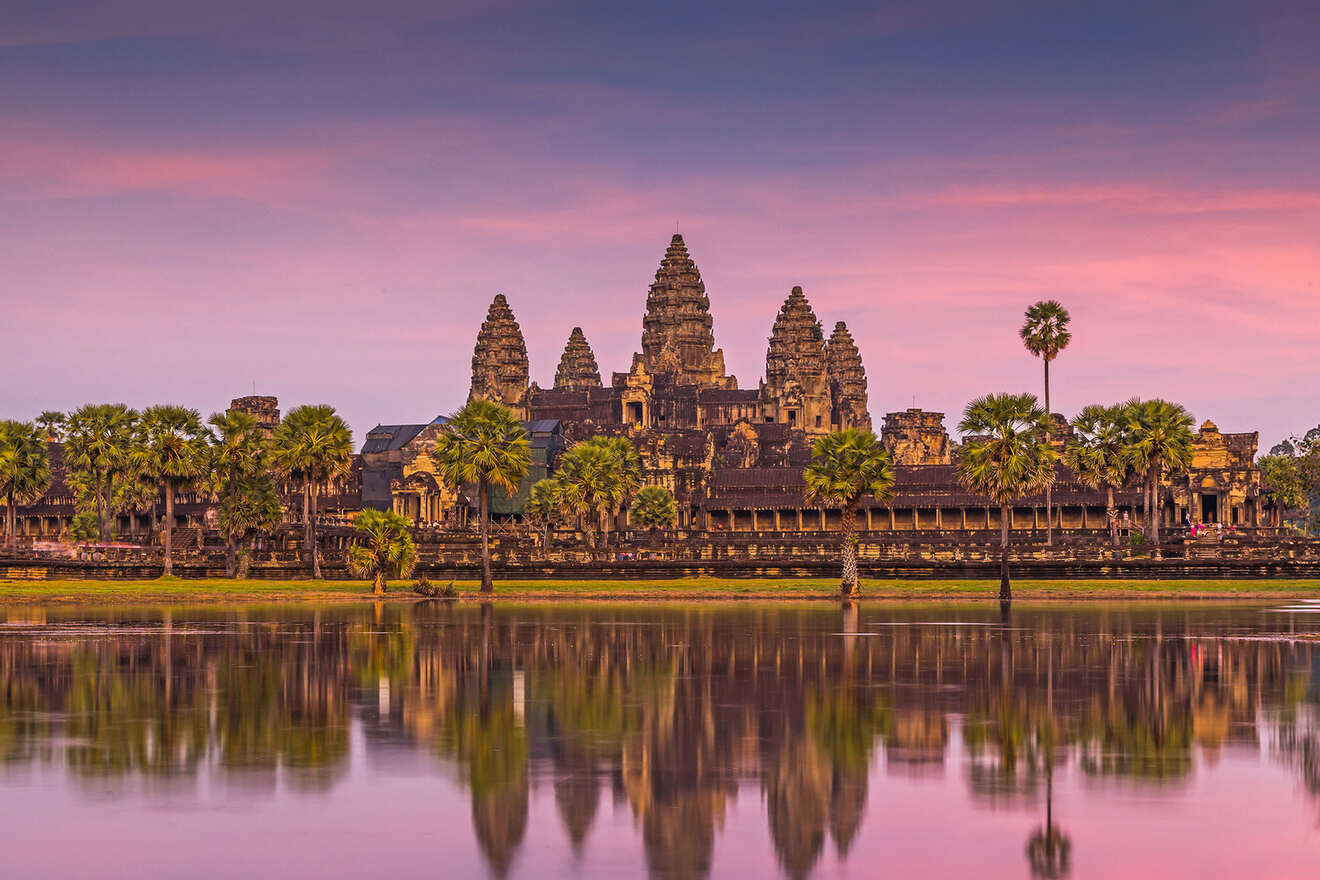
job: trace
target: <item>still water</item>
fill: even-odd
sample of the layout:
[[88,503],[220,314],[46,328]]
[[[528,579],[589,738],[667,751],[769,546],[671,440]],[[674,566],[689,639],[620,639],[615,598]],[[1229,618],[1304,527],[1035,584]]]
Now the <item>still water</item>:
[[0,825],[0,874],[6,877],[732,877],[1313,877],[1320,873],[1320,649],[1320,605],[1020,605],[1006,617],[990,605],[478,605],[425,602],[414,605],[144,610],[0,608]]

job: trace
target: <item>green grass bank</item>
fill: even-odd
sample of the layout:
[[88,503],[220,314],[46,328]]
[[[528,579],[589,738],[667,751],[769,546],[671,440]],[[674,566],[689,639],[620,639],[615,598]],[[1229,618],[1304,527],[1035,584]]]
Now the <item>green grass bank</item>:
[[[320,602],[359,601],[371,599],[367,581],[250,580],[160,578],[152,580],[0,580],[0,604],[91,603]],[[631,580],[509,580],[497,582],[495,597],[520,600],[601,599],[654,600],[837,599],[837,580],[830,578],[757,578],[745,579],[688,578],[648,582]],[[1020,580],[1013,583],[1015,599],[1181,599],[1320,598],[1320,579],[1296,580]],[[862,579],[862,599],[994,599],[998,584],[996,580]],[[386,601],[414,601],[420,598],[411,592],[411,581],[393,581]],[[465,579],[454,584],[462,600],[479,599],[478,582]]]

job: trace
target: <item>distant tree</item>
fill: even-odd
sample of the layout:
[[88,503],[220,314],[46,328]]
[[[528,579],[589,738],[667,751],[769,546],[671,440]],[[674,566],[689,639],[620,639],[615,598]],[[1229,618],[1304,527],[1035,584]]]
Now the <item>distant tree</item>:
[[173,572],[173,547],[174,511],[176,495],[181,491],[192,486],[206,471],[209,457],[209,436],[196,410],[172,405],[157,405],[143,411],[138,427],[141,435],[141,447],[147,471],[158,481],[165,499],[165,517],[163,533],[164,559],[164,576],[171,576]]
[[68,415],[64,446],[67,482],[74,493],[79,510],[90,510],[96,514],[98,540],[108,541],[111,531],[110,514],[120,482],[132,473],[131,457],[137,413],[122,404],[89,404]]
[[632,502],[630,509],[630,518],[633,524],[646,529],[653,535],[657,528],[669,529],[676,523],[678,514],[676,501],[668,488],[656,485],[640,488]]
[[1072,421],[1073,435],[1065,450],[1064,460],[1083,483],[1097,490],[1105,490],[1107,497],[1106,516],[1112,546],[1117,547],[1119,543],[1114,491],[1125,484],[1130,474],[1130,467],[1127,456],[1127,425],[1122,408],[1118,406],[1089,405]]
[[985,496],[1000,507],[1001,554],[1000,565],[1001,579],[999,597],[1001,601],[1011,601],[1008,558],[1011,505],[1016,500],[1044,489],[1054,478],[1054,466],[1057,456],[1048,441],[1048,415],[1032,394],[992,394],[972,401],[966,408],[958,430],[965,436],[957,469],[958,480],[973,493]]
[[529,471],[531,463],[527,433],[514,411],[498,403],[482,399],[473,399],[451,417],[442,430],[432,455],[445,482],[455,489],[474,484],[478,486],[480,527],[482,542],[482,592],[493,592],[493,580],[490,568],[489,534],[490,522],[490,490],[493,485],[513,495]]
[[299,406],[289,411],[276,429],[273,439],[273,459],[277,472],[302,484],[302,514],[304,525],[304,543],[310,556],[313,578],[320,579],[322,575],[316,526],[318,493],[323,485],[346,474],[352,466],[352,436],[349,427],[331,405],[320,404]]
[[94,511],[90,510],[77,511],[72,520],[69,530],[69,538],[76,543],[86,543],[98,538],[100,530],[100,524]]
[[45,440],[53,442],[62,442],[65,434],[66,418],[64,413],[57,411],[44,411],[36,418],[36,425],[40,430]]
[[619,440],[631,447],[626,439],[595,437],[575,444],[559,458],[556,477],[560,485],[560,496],[563,506],[582,517],[593,556],[597,549],[596,534],[604,522],[606,544],[608,540],[608,521],[623,504],[633,477],[628,471],[638,466],[635,449],[630,457]]
[[277,487],[271,472],[272,456],[269,439],[251,414],[239,411],[212,414],[209,423],[213,429],[205,489],[218,503],[216,526],[226,542],[226,575],[231,578],[239,576],[238,545],[259,533],[273,531],[282,521],[282,508]]
[[1260,458],[1257,463],[1261,474],[1262,489],[1273,512],[1273,524],[1277,527],[1282,527],[1287,510],[1300,508],[1307,502],[1307,486],[1301,463],[1296,455],[1277,455],[1271,454]]
[[528,499],[523,512],[530,524],[537,532],[542,554],[548,551],[551,538],[551,529],[561,516],[560,488],[558,482],[550,477],[538,481],[531,486]]
[[416,565],[416,546],[410,532],[410,521],[397,513],[367,508],[358,513],[355,519],[356,539],[349,552],[349,567],[358,576],[371,578],[373,582],[372,595],[385,595],[388,577],[407,577]]
[[892,499],[894,477],[888,453],[872,431],[850,428],[825,435],[813,443],[811,459],[804,472],[805,490],[804,495],[806,502],[840,506],[842,518],[842,547],[843,567],[841,591],[844,596],[854,596],[858,591],[856,516],[858,504],[863,495],[869,494],[884,505]]
[[640,487],[641,479],[641,464],[640,457],[633,443],[627,437],[599,437],[587,442],[598,442],[616,461],[618,486],[610,508],[605,519],[605,541],[608,545],[609,524],[617,520],[624,508],[628,506]]
[[1127,459],[1133,470],[1145,479],[1146,515],[1146,532],[1157,552],[1160,543],[1159,526],[1160,489],[1164,475],[1185,470],[1191,463],[1193,435],[1191,431],[1194,419],[1182,406],[1160,399],[1142,401],[1133,399],[1123,405],[1127,428]]
[[[1070,343],[1071,335],[1069,331],[1070,314],[1058,301],[1049,300],[1035,303],[1026,310],[1024,323],[1020,330],[1020,336],[1026,348],[1034,355],[1042,359],[1044,368],[1044,405],[1047,418],[1047,440],[1054,425],[1050,401],[1049,364]],[[1052,545],[1052,484],[1045,487],[1047,516],[1047,545]]]
[[51,483],[51,472],[44,433],[32,423],[5,420],[0,422],[0,497],[4,498],[7,510],[5,533],[7,547],[16,544],[16,505],[33,503],[45,493]]

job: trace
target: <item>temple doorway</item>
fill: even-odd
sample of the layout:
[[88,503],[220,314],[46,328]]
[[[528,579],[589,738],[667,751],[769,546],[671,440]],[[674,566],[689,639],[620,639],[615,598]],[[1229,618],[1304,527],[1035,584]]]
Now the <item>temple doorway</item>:
[[1213,494],[1203,494],[1201,497],[1201,523],[1212,524],[1218,522],[1218,510],[1217,495]]
[[628,410],[628,418],[631,423],[636,426],[642,426],[643,422],[643,404],[640,402],[631,402],[627,404]]

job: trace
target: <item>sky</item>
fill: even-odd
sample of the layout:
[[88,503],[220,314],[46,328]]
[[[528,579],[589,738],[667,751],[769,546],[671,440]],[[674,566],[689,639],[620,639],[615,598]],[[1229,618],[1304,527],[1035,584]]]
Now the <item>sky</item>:
[[548,387],[572,326],[582,326],[604,373],[627,370],[639,342],[647,288],[675,228],[682,231],[710,294],[716,339],[741,387],[756,387],[775,313],[793,285],[802,285],[825,328],[846,320],[864,355],[873,418],[914,405],[956,416],[973,396],[1041,388],[1040,366],[1016,337],[1026,306],[1055,297],[1073,313],[1073,342],[1050,368],[1053,409],[1071,415],[1086,404],[1161,395],[1230,431],[1260,430],[1262,448],[1320,423],[1320,5],[1312,2],[1114,2],[929,0],[897,4],[433,2],[92,0],[0,0],[0,344],[5,352],[0,417],[25,418],[90,402],[183,403],[209,414],[254,389],[282,403],[331,402],[351,422],[358,445],[375,423],[426,422],[466,399],[475,334],[493,296],[506,294],[527,339],[533,380]]

